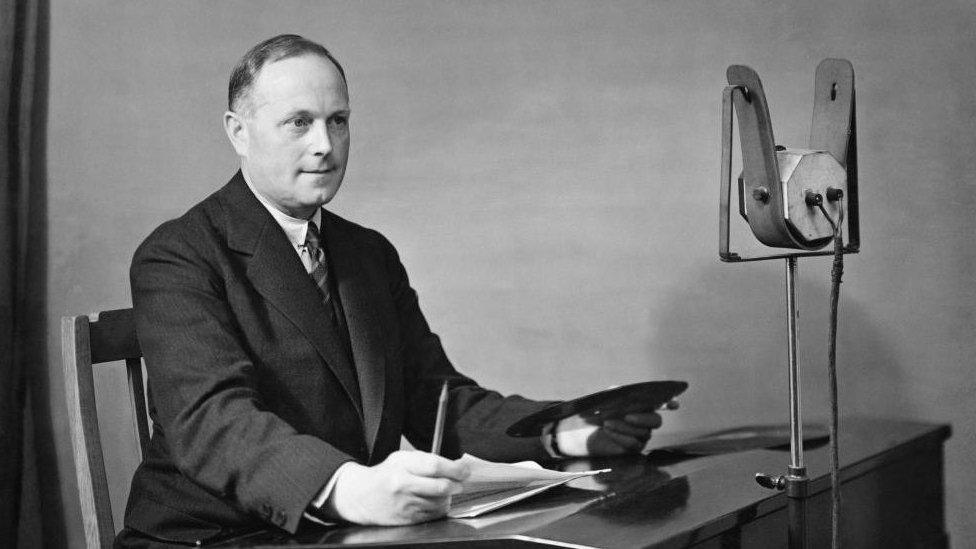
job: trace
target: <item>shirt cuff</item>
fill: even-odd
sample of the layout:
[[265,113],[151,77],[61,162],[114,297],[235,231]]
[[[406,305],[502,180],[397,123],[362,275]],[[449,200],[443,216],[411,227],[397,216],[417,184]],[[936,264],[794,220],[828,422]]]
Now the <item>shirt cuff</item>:
[[340,476],[346,468],[354,463],[350,461],[342,464],[336,471],[315,498],[309,503],[308,508],[303,514],[304,518],[315,523],[326,526],[337,524],[339,521],[339,517],[330,517],[326,512],[325,505],[333,491]]
[[557,459],[565,457],[559,450],[559,448],[556,442],[556,431],[559,421],[556,421],[543,427],[542,436],[542,443],[544,448],[551,458],[555,458]]

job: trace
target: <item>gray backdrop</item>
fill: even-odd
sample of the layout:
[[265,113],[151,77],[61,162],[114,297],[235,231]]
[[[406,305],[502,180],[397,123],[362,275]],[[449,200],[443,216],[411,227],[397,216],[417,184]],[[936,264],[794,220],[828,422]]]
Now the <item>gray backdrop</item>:
[[[57,466],[42,472],[48,501],[61,499],[47,533],[52,544],[81,547],[82,532],[61,386],[58,317],[131,305],[127,269],[134,248],[160,222],[178,215],[229,179],[237,162],[220,126],[230,68],[250,45],[279,32],[297,32],[327,44],[345,65],[351,87],[353,148],[344,187],[332,207],[341,215],[384,232],[398,247],[428,317],[458,368],[489,386],[538,398],[563,398],[621,383],[668,377],[691,382],[681,410],[667,415],[667,429],[719,428],[754,421],[787,421],[782,263],[721,264],[716,256],[720,99],[727,64],[748,63],[763,77],[778,143],[805,147],[811,114],[814,67],[825,56],[851,59],[857,75],[863,253],[848,258],[840,306],[839,358],[842,412],[954,422],[947,453],[948,525],[957,547],[976,545],[974,442],[974,267],[973,174],[976,6],[967,2],[703,2],[285,2],[53,2],[49,131],[49,404],[57,441],[41,451]],[[800,261],[800,350],[806,418],[826,418],[825,374],[829,259]],[[108,410],[102,434],[109,445],[132,435]],[[114,483],[135,465],[133,455],[110,456]],[[105,376],[98,385],[109,401],[122,392],[122,377]]]

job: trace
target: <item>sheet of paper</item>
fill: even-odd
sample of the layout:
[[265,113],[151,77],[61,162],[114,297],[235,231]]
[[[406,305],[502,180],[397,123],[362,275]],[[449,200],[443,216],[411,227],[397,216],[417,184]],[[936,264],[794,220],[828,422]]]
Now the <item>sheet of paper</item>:
[[467,525],[482,530],[496,527],[501,525],[509,531],[525,531],[544,526],[550,523],[573,514],[585,507],[586,503],[570,503],[543,507],[528,505],[500,510],[472,518],[465,518],[457,519]]
[[454,496],[448,516],[454,518],[471,518],[501,508],[577,478],[598,474],[609,470],[564,472],[545,469],[535,462],[523,462],[515,464],[507,464],[485,461],[465,453],[460,460],[467,463],[471,472],[469,478],[462,484],[463,492]]

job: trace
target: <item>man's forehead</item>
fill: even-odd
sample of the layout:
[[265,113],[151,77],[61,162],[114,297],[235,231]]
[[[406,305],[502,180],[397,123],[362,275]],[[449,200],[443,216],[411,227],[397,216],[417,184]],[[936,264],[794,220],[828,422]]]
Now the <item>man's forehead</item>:
[[264,105],[284,102],[325,101],[331,105],[348,108],[348,94],[345,82],[341,74],[331,61],[321,56],[308,54],[302,56],[285,58],[267,63],[260,70],[250,90],[251,107],[255,109]]

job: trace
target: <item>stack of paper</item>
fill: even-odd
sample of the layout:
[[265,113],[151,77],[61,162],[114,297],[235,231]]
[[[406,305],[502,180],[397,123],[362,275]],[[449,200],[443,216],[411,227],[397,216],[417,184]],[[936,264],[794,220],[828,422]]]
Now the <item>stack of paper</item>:
[[466,454],[459,460],[468,464],[471,473],[468,479],[462,483],[463,492],[454,496],[448,516],[454,518],[471,518],[487,513],[575,479],[608,471],[609,469],[589,471],[563,472],[545,469],[535,462],[522,462],[514,464],[506,464],[487,461]]

